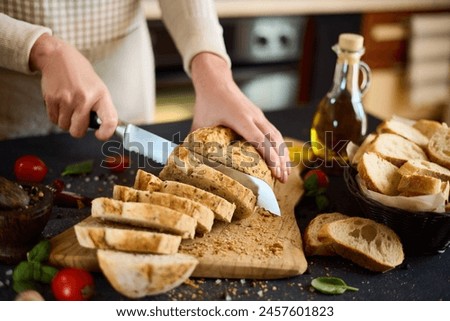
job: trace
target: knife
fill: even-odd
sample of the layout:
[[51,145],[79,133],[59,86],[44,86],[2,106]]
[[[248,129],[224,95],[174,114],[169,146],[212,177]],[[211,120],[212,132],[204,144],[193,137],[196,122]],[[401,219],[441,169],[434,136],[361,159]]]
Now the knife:
[[[162,165],[166,164],[169,156],[178,145],[166,139],[132,124],[130,124],[120,121],[115,131],[116,135],[121,138],[123,144],[123,148],[132,152],[136,152]],[[209,166],[236,180],[249,189],[257,196],[257,205],[275,215],[280,216],[281,212],[275,195],[272,188],[263,180],[247,174],[202,156],[203,155],[195,154],[204,164]],[[101,121],[95,113],[91,111],[89,127],[93,129],[98,129],[101,123]]]

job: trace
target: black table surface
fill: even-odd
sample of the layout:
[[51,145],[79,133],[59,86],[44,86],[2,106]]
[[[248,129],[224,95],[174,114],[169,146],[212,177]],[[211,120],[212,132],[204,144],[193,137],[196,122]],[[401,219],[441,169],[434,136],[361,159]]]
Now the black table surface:
[[[402,265],[385,273],[373,273],[339,257],[316,257],[308,258],[308,270],[302,275],[278,280],[222,279],[192,278],[192,282],[186,283],[164,294],[146,297],[141,300],[266,300],[281,301],[294,300],[317,300],[321,301],[334,300],[413,301],[450,300],[450,249],[441,254],[407,257]],[[90,174],[74,177],[63,177],[68,190],[91,197],[111,196],[113,184],[132,185],[138,167],[157,174],[161,168],[135,154],[130,154],[132,162],[131,168],[122,173],[114,174],[99,165],[106,155],[117,146],[114,142],[105,143],[96,140],[92,132],[81,139],[75,139],[64,133],[46,136],[0,141],[0,175],[14,180],[13,168],[14,162],[22,154],[36,154],[50,167],[44,183],[51,183],[54,178],[61,178],[60,174],[66,165],[89,159],[94,160],[94,170]],[[309,137],[309,127],[314,109],[308,106],[267,113],[267,117],[279,128],[283,135],[307,141]],[[89,215],[89,208],[73,209],[54,207],[51,218],[43,233],[43,237],[49,238],[63,231]],[[352,199],[341,176],[332,176],[327,193],[332,211],[338,211],[352,215],[358,215],[361,210]],[[310,286],[311,280],[320,276],[333,276],[342,278],[348,284],[360,289],[356,292],[347,292],[341,295],[326,295],[313,291]],[[157,134],[176,141],[186,136],[190,128],[190,120],[171,123],[143,126]],[[101,273],[94,273],[96,290],[93,300],[129,300],[113,289]],[[302,233],[309,220],[319,212],[311,198],[304,197],[294,209],[299,227]],[[13,300],[15,296],[11,283],[13,265],[0,264],[0,300]],[[49,285],[44,285],[39,289],[47,300],[54,300]],[[370,117],[369,126],[372,131],[379,121]]]

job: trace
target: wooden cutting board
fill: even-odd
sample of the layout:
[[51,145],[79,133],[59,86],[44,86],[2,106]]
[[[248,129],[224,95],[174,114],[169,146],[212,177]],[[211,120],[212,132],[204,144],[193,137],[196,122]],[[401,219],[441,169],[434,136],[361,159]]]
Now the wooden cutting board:
[[[284,184],[276,182],[275,191],[282,213],[281,217],[276,216],[259,211],[248,218],[230,223],[216,222],[211,232],[202,237],[198,237],[192,240],[183,240],[180,248],[180,252],[191,254],[198,258],[199,263],[192,276],[196,277],[270,279],[283,278],[298,275],[304,273],[307,267],[307,262],[304,256],[300,231],[295,218],[294,208],[303,195],[303,183],[300,177],[301,166],[295,167],[288,181]],[[91,271],[99,271],[95,250],[81,247],[77,241],[73,227],[51,239],[52,250],[50,256],[50,263],[58,266],[82,268]]]

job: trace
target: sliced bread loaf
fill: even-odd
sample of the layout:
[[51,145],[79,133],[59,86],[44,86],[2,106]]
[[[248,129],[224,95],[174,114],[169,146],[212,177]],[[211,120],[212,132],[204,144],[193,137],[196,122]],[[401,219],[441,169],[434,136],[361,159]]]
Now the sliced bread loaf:
[[424,160],[420,160],[412,159],[414,160],[409,160],[405,163],[399,168],[399,173],[402,175],[422,175],[434,177],[440,179],[444,181],[450,181],[450,170],[433,162],[428,161]]
[[383,122],[377,127],[377,131],[379,134],[384,133],[389,133],[396,134],[405,138],[413,142],[419,146],[423,148],[427,146],[429,139],[424,135],[417,129],[401,121],[393,119],[391,119]]
[[183,142],[183,146],[190,150],[207,158],[250,175],[260,178],[265,181],[273,188],[274,183],[274,179],[269,168],[264,160],[253,145],[249,142],[243,140],[243,138],[230,128],[222,126],[206,127],[198,129],[189,134]]
[[236,209],[233,218],[241,219],[248,217],[254,213],[256,208],[256,197],[251,190],[235,180],[213,168],[203,164],[192,152],[182,146],[178,146],[169,157],[168,162],[160,173],[159,177],[163,180],[173,180],[178,181],[195,186],[224,198],[230,202],[236,204]]
[[398,195],[398,191],[397,187],[400,180],[401,176],[398,172],[398,167],[376,154],[374,153],[364,153],[357,167],[359,175],[366,185],[367,189],[390,196]]
[[324,213],[318,215],[310,221],[305,230],[303,235],[304,249],[305,255],[310,256],[316,255],[327,256],[335,255],[334,251],[327,243],[323,242],[318,239],[318,234],[323,225],[337,220],[348,218],[348,216],[337,212],[331,213]]
[[138,169],[136,173],[134,184],[134,188],[138,190],[155,191],[161,190],[160,189],[162,182],[157,176],[147,172],[141,169]]
[[191,199],[204,205],[212,210],[214,214],[214,218],[220,221],[231,222],[234,212],[236,208],[236,205],[219,196],[204,190],[191,185],[180,182],[174,181],[163,181],[161,188],[162,192],[180,196],[186,198]]
[[379,155],[392,163],[399,168],[403,164],[410,159],[419,159],[428,160],[428,159],[425,153],[417,144],[398,135],[389,133],[385,133],[378,135],[371,145],[369,151],[379,154]]
[[106,249],[131,252],[144,253],[167,254],[172,254],[177,252],[181,241],[181,236],[157,232],[142,228],[128,226],[102,220],[90,216],[75,225],[74,228],[77,239],[80,245],[87,248],[100,249]]
[[138,254],[106,250],[98,250],[97,255],[99,266],[101,270],[113,288],[122,294],[129,298],[135,299],[158,294],[166,292],[178,286],[188,279],[198,264],[198,260],[194,257],[190,255],[179,253],[166,255]]
[[430,160],[431,160],[448,169],[450,169],[450,128],[441,128],[440,130],[436,131],[430,139],[427,149]]
[[196,229],[199,234],[203,234],[211,231],[212,226],[214,222],[214,213],[207,207],[190,199],[167,193],[157,192],[143,191],[128,187],[119,185],[115,185],[113,191],[113,199],[120,200],[126,202],[139,202],[155,204],[175,210],[188,215],[197,220],[197,227]]
[[384,272],[394,268],[403,262],[404,258],[404,254],[402,244],[396,233],[388,227],[372,220],[358,217],[353,217],[324,224],[319,233],[319,239],[329,244],[337,254],[359,265],[372,271],[380,272]]
[[124,202],[104,197],[100,197],[93,200],[91,210],[92,216],[98,218],[119,223],[127,224],[140,227],[146,227],[154,229],[158,231],[180,235],[184,238],[194,238],[197,222],[195,219],[187,215],[163,206],[153,204],[133,202]]

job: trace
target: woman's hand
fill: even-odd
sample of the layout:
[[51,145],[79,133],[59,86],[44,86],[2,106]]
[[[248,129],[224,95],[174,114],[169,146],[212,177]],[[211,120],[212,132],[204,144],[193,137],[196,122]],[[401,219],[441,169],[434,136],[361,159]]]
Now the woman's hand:
[[282,182],[286,182],[291,170],[289,153],[281,134],[275,126],[269,122],[261,110],[244,95],[232,78],[231,70],[223,59],[216,55],[209,53],[200,53],[193,58],[191,65],[191,70],[196,96],[192,129],[211,126],[223,125],[231,128],[256,147],[271,169],[274,176]]
[[68,130],[73,137],[82,137],[88,129],[90,111],[95,111],[102,122],[95,134],[98,139],[105,140],[112,136],[118,123],[118,116],[109,92],[106,86],[95,72],[92,66],[86,58],[73,47],[55,37],[44,33],[35,43],[30,54],[30,70],[39,70],[42,74],[41,86],[44,100],[47,108],[47,112],[50,120],[64,130]]

